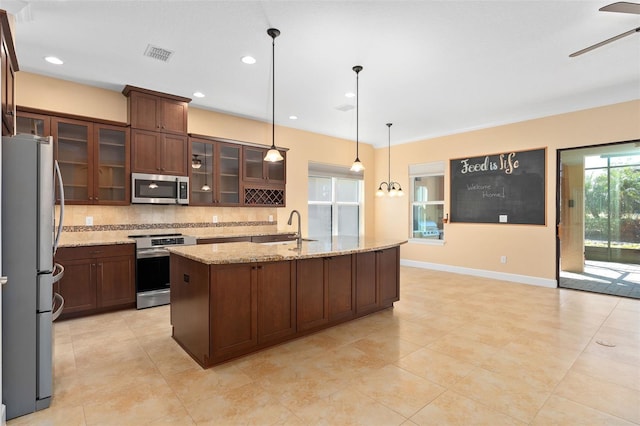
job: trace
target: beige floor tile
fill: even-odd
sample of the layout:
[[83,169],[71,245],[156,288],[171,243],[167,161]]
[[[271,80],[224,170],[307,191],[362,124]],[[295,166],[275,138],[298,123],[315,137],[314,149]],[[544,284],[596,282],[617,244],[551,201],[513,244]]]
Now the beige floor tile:
[[597,379],[590,376],[571,371],[558,386],[553,394],[587,406],[614,416],[622,418],[631,422],[640,423],[640,391],[632,389],[613,383]]
[[[315,424],[415,425],[419,424],[504,425],[532,422],[542,424],[622,424],[633,421],[640,425],[639,415],[630,401],[639,401],[640,332],[635,318],[640,311],[640,301],[562,289],[549,289],[443,272],[401,267],[401,300],[395,307],[205,370],[189,357],[171,337],[170,305],[141,310],[133,309],[54,323],[55,353],[54,397],[50,408],[12,421],[8,424],[98,424],[103,421],[125,425],[270,424],[297,426]],[[596,344],[597,339],[616,344],[611,348]]]
[[7,425],[12,426],[83,426],[86,425],[83,407],[81,405],[77,406],[65,407],[53,407],[7,421]]
[[471,399],[462,396],[452,391],[447,391],[417,413],[409,419],[416,424],[422,426],[447,426],[445,425],[458,426],[485,425],[490,426],[498,425],[505,426],[509,425],[522,426],[526,424],[506,415],[493,410]]
[[347,389],[337,392],[322,400],[317,401],[300,409],[295,413],[305,424],[312,425],[349,425],[386,426],[399,425],[406,421],[405,417],[377,402],[371,398],[358,392],[354,392]]
[[382,404],[408,418],[429,403],[443,392],[445,388],[393,365],[388,365],[370,375],[359,379],[351,388],[372,398]]
[[208,369],[192,369],[165,376],[165,380],[178,397],[184,402],[194,402],[201,399],[208,398],[212,393],[237,388],[252,383],[251,379],[236,367],[228,364],[224,364]]
[[517,379],[479,368],[475,370],[455,384],[451,389],[457,393],[474,400],[490,408],[526,423],[531,421],[549,396],[550,392]]
[[435,341],[434,343],[427,345],[428,349],[445,354],[464,362],[476,365],[480,365],[497,350],[495,347],[467,338],[452,334],[447,334],[442,338]]
[[610,360],[588,352],[584,352],[576,361],[572,366],[571,371],[577,373],[590,376],[596,379],[614,383],[640,392],[640,367],[636,365],[622,363]]
[[532,423],[532,426],[554,426],[577,425],[602,425],[631,426],[634,424],[624,420],[586,406],[555,395],[552,395],[539,412]]
[[266,391],[276,396],[281,404],[288,408],[295,413],[301,408],[315,402],[326,398],[332,394],[347,387],[353,381],[336,377],[326,370],[315,367],[311,364],[305,365],[298,363],[263,377],[255,383]]
[[169,417],[184,417],[187,413],[183,405],[168,385],[162,381],[151,383],[133,384],[117,392],[105,393],[99,401],[85,404],[84,408],[87,425],[134,425],[142,419],[147,423]]
[[432,382],[445,387],[450,387],[462,378],[469,374],[476,366],[447,355],[431,350],[427,348],[423,348],[400,359],[395,364],[401,368],[426,379]]
[[287,408],[280,404],[276,397],[255,384],[248,384],[241,387],[218,392],[213,392],[206,398],[195,401],[186,401],[185,405],[190,415],[197,424],[217,424],[221,425],[234,424],[275,424],[290,418],[292,414]]

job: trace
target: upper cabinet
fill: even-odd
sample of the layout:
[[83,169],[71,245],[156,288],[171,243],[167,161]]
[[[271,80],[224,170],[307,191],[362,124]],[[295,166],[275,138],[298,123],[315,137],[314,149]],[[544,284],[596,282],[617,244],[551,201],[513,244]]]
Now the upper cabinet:
[[[127,205],[130,201],[130,151],[129,130],[123,123],[85,119],[85,117],[48,115],[37,110],[19,106],[16,116],[16,133],[23,133],[41,136],[53,136],[55,157],[59,164],[64,185],[65,201],[70,204],[92,204]],[[58,201],[60,194],[55,194]]]
[[263,160],[269,148],[261,148],[250,146],[243,146],[243,153],[244,165],[243,180],[246,182],[254,182],[275,185],[284,185],[286,182],[286,152],[282,150],[279,151],[285,160],[277,162],[268,162]]
[[14,90],[15,86],[15,74],[18,70],[18,64],[7,14],[4,10],[0,10],[0,89],[1,103],[2,125],[2,136],[13,135],[15,132],[15,94]]
[[129,160],[129,135],[126,127],[116,126],[62,118],[52,118],[52,126],[55,150],[55,155],[60,167],[65,195],[65,202],[72,204],[129,204],[130,183]]
[[242,146],[235,144],[203,138],[191,137],[190,142],[190,180],[191,184],[190,205],[214,205],[239,206],[241,202],[240,192],[241,172],[241,154]]
[[187,120],[189,99],[126,85],[122,93],[128,97],[128,119],[132,129],[132,172],[188,176],[187,165],[188,161]]

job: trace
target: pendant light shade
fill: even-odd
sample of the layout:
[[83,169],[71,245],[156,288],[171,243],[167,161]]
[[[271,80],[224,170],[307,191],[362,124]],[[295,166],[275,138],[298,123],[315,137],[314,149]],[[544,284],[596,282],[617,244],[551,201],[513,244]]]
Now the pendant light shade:
[[391,181],[390,172],[390,129],[393,123],[385,123],[388,128],[388,170],[389,172],[388,177],[388,181],[384,181],[379,184],[379,187],[376,192],[376,197],[384,197],[385,193],[382,186],[386,187],[387,193],[390,197],[400,197],[404,195],[401,185],[397,182]]
[[357,65],[352,68],[356,75],[356,158],[351,166],[350,170],[354,172],[362,172],[365,168],[359,158],[359,72],[362,71],[363,67],[359,65]]
[[272,144],[270,148],[264,158],[264,161],[271,162],[278,162],[284,159],[278,150],[275,145],[275,38],[280,35],[280,30],[273,28],[267,29],[267,33],[272,39]]
[[200,159],[198,157],[200,156],[196,154],[193,154],[192,162],[191,165],[193,169],[198,169],[201,167],[202,163]]

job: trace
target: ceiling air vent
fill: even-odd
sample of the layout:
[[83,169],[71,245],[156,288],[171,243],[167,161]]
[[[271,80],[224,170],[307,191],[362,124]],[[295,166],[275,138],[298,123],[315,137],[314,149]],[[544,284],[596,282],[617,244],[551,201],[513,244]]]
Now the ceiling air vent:
[[165,62],[169,62],[168,61],[174,52],[172,51],[155,46],[149,44],[146,49],[144,53],[145,56]]

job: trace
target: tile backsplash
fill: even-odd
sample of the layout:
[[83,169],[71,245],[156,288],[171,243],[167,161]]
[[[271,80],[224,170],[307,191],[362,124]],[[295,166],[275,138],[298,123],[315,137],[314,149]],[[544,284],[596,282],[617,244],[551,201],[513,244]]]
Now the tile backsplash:
[[[68,232],[121,230],[130,229],[216,227],[220,226],[229,227],[239,227],[268,225],[276,227],[277,212],[275,207],[244,208],[240,207],[204,207],[160,205],[101,206],[100,206],[82,205],[65,205],[64,231]],[[274,222],[269,222],[269,216],[274,218]],[[217,223],[213,222],[216,215]],[[93,224],[88,225],[87,221]]]

